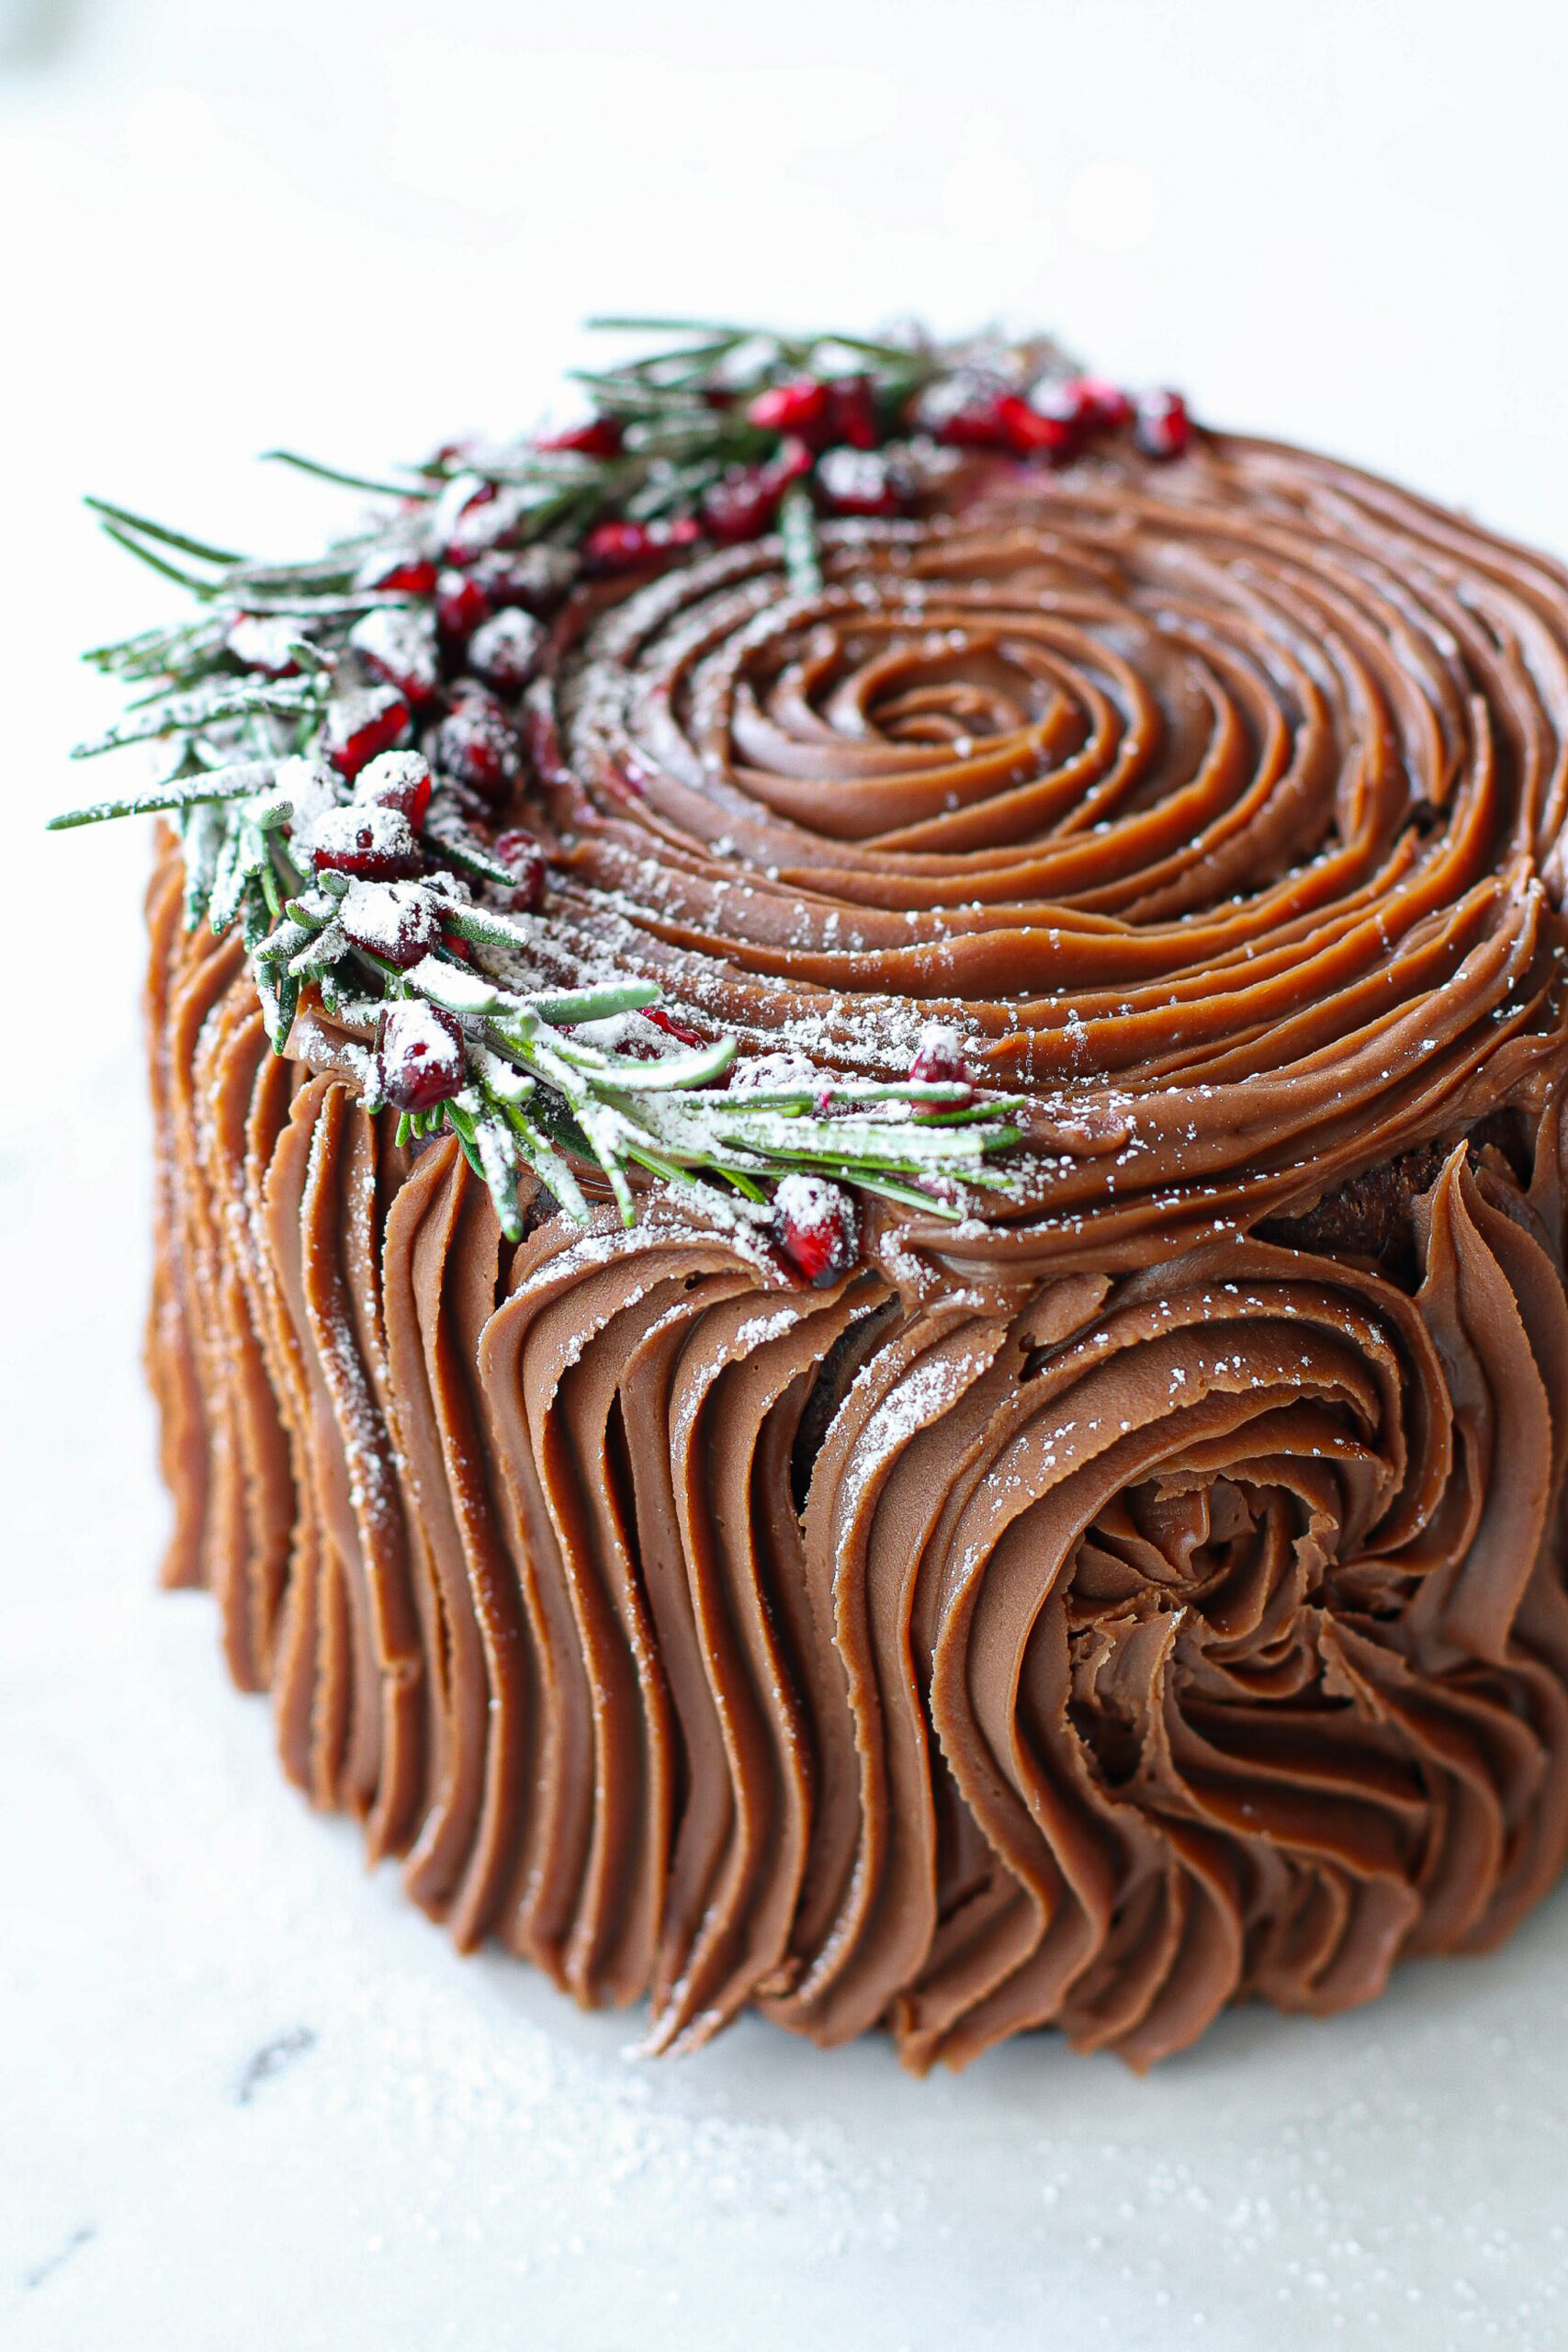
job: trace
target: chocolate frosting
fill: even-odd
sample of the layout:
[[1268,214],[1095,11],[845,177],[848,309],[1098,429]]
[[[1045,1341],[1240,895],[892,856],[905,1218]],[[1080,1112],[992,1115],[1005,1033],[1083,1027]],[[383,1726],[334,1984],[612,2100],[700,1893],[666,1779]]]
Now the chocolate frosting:
[[701,2040],[746,2005],[827,2042],[883,2023],[918,2067],[1048,2022],[1141,2064],[1186,2043],[1238,1996],[1322,2012],[1372,1996],[1401,1952],[1491,1943],[1542,1893],[1568,1849],[1568,1615],[1561,1558],[1568,1368],[1562,1240],[1561,833],[1568,797],[1568,574],[1373,480],[1272,444],[1209,435],[1177,467],[1105,455],[1051,477],[977,461],[916,522],[829,526],[820,594],[791,594],[771,540],[688,562],[633,594],[576,601],[531,699],[534,808],[551,847],[550,951],[653,973],[686,1017],[856,1072],[901,1077],[924,1023],[955,1024],[984,1082],[1024,1093],[1025,1144],[960,1225],[877,1204],[851,1278],[813,1291],[657,1193],[628,1231],[605,1208],[583,1233],[536,1193],[515,1247],[452,1143],[402,1151],[316,1020],[274,1057],[237,944],[181,931],[178,854],[165,837],[151,892],[152,1084],[162,1148],[151,1360],[176,1515],[168,1577],[215,1589],[234,1678],[273,1690],[286,1769],[321,1804],[350,1808],[464,1946],[494,1934],[588,2002],[649,2000],[653,2047]]

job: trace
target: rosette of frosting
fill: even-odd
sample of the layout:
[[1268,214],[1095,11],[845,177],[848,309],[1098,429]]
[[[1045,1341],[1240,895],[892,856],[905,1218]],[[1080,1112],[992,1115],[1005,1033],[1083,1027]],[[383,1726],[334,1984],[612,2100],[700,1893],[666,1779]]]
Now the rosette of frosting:
[[152,894],[153,1086],[163,1148],[152,1356],[178,1514],[169,1575],[216,1588],[235,1677],[274,1690],[285,1764],[319,1803],[350,1808],[464,1945],[494,1934],[589,2002],[649,2000],[655,2047],[699,2040],[747,2005],[828,2042],[884,2024],[917,2066],[1047,2023],[1147,2064],[1247,1994],[1317,2012],[1370,1997],[1403,1951],[1474,1949],[1503,1935],[1559,1871],[1568,1844],[1568,1615],[1562,1555],[1568,1363],[1562,1227],[1561,833],[1568,789],[1568,576],[1348,469],[1269,445],[1208,436],[1174,469],[1111,450],[1049,475],[967,459],[915,521],[828,526],[819,588],[792,588],[775,540],[681,560],[650,585],[580,594],[530,689],[529,808],[547,838],[551,951],[653,975],[691,1023],[862,1077],[900,1078],[932,1022],[954,1031],[977,1086],[1022,1092],[1024,1143],[961,1223],[870,1204],[861,1263],[817,1289],[667,1193],[579,1231],[536,1186],[514,1244],[452,1141],[400,1147],[319,1023],[274,1057],[238,943],[181,931],[178,857],[166,843]]

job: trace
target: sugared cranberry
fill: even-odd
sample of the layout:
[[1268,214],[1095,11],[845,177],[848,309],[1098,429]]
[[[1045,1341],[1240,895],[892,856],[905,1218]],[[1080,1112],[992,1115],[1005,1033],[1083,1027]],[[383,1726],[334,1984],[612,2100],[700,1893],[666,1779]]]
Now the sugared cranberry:
[[1141,393],[1137,401],[1134,437],[1137,446],[1145,454],[1161,460],[1182,455],[1190,442],[1191,424],[1185,401],[1179,393],[1165,388]]
[[696,1048],[707,1042],[698,1031],[676,1019],[660,1007],[645,1008],[643,1017],[657,1027],[688,1048]]
[[974,1072],[964,1053],[962,1041],[955,1029],[933,1023],[924,1028],[910,1066],[909,1077],[917,1083],[955,1083],[973,1088]]
[[496,806],[504,800],[522,770],[521,747],[515,731],[492,698],[478,694],[466,695],[442,722],[435,735],[435,765]]
[[841,446],[826,451],[817,463],[817,481],[826,503],[833,513],[844,515],[887,516],[899,514],[904,501],[897,470],[882,453]]
[[520,609],[508,608],[496,614],[475,631],[468,643],[467,662],[475,673],[503,695],[515,696],[532,677],[546,634],[539,622]]
[[434,594],[436,579],[436,566],[428,558],[403,556],[371,558],[362,566],[355,577],[355,586],[361,589],[398,594],[423,599]]
[[299,622],[282,616],[239,616],[227,629],[225,639],[227,650],[248,669],[275,680],[298,675],[299,662],[292,647],[302,632]]
[[791,1269],[811,1286],[825,1287],[843,1278],[852,1270],[859,1250],[859,1222],[853,1200],[841,1187],[819,1178],[792,1173],[780,1180],[773,1199],[773,1236],[778,1250]]
[[1133,422],[1134,405],[1127,393],[1110,380],[1092,377],[1070,379],[1066,388],[1075,400],[1083,421],[1091,427],[1120,428]]
[[863,374],[835,379],[827,385],[827,412],[825,421],[826,440],[861,450],[874,449],[880,437],[874,396],[871,383]]
[[813,437],[826,423],[829,398],[828,385],[810,378],[802,378],[770,387],[751,400],[747,410],[748,420],[761,430]]
[[391,686],[378,686],[336,695],[329,703],[321,739],[326,758],[350,782],[369,761],[403,741],[410,727],[410,708],[405,697]]
[[354,624],[348,640],[369,670],[400,693],[412,707],[419,708],[434,697],[440,681],[434,634],[428,615],[383,606],[373,609]]
[[416,752],[406,750],[384,753],[367,764],[356,779],[354,794],[355,803],[392,808],[404,816],[416,831],[423,822],[432,795],[432,775],[427,762]]
[[429,1109],[460,1092],[467,1080],[462,1030],[455,1017],[445,1010],[415,998],[389,1004],[383,1014],[378,1047],[378,1069],[382,1097],[399,1111],[411,1113]]
[[599,458],[610,458],[619,454],[623,444],[624,429],[620,421],[613,416],[600,415],[583,424],[538,439],[535,446],[541,450],[575,452]]
[[536,910],[542,898],[546,876],[546,861],[541,848],[532,835],[518,828],[502,832],[493,843],[493,854],[513,872],[513,881],[509,904],[513,911],[530,912]]
[[352,943],[400,969],[408,969],[435,948],[442,935],[434,900],[426,890],[406,881],[381,884],[355,879],[339,906],[336,918]]
[[454,930],[443,928],[441,934],[442,944],[448,954],[464,963],[473,967],[476,961],[472,945],[463,935]]
[[606,575],[639,569],[694,544],[702,536],[700,526],[693,518],[679,518],[663,522],[605,522],[592,527],[582,543],[585,566],[591,572]]
[[435,585],[435,610],[438,626],[445,638],[464,643],[491,616],[492,605],[485,588],[472,573],[448,568],[439,573]]
[[328,809],[317,819],[310,833],[309,853],[316,871],[337,871],[371,882],[414,878],[422,872],[423,862],[416,836],[406,816],[395,808],[362,804]]

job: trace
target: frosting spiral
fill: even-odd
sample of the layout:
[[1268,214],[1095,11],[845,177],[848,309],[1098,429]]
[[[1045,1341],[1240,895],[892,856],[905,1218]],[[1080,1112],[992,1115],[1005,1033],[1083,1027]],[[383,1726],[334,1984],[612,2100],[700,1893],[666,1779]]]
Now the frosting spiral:
[[681,563],[649,587],[576,599],[530,696],[535,800],[547,811],[554,941],[658,976],[687,1017],[860,1073],[897,1077],[931,1021],[956,1026],[981,1082],[1024,1092],[1025,1148],[962,1226],[878,1204],[862,1264],[819,1290],[793,1288],[768,1256],[660,1197],[581,1233],[536,1189],[515,1246],[453,1144],[403,1149],[312,1023],[275,1058],[237,944],[180,930],[178,860],[165,842],[151,894],[152,1082],[163,1149],[151,1359],[177,1511],[170,1577],[215,1587],[235,1678],[274,1690],[285,1765],[319,1803],[349,1807],[464,1945],[494,1933],[588,2002],[649,2000],[654,2047],[699,2040],[747,2005],[828,2042],[882,2023],[920,2067],[1047,2022],[1141,2065],[1188,2042],[1235,1997],[1324,2011],[1371,1996],[1403,1951],[1472,1949],[1502,1936],[1558,1872],[1568,1847],[1568,1606],[1562,1568],[1568,1360],[1562,1221],[1562,826],[1568,799],[1568,573],[1344,467],[1262,443],[1209,436],[1177,470],[1113,452],[1046,477],[974,460],[916,522],[829,526],[820,592],[792,593],[772,540]]
[[613,907],[621,960],[637,956],[715,1021],[882,1075],[904,1071],[922,1022],[955,1021],[989,1081],[1029,1091],[1028,1150],[976,1238],[907,1228],[905,1244],[958,1264],[1130,1266],[1263,1216],[1437,1132],[1459,1131],[1562,1049],[1560,833],[1568,802],[1568,574],[1349,469],[1267,444],[1214,436],[1174,470],[1110,456],[1053,479],[977,462],[925,522],[829,527],[820,595],[789,595],[773,543],[687,565],[594,620],[536,695],[546,777],[568,863],[561,909],[592,931]]

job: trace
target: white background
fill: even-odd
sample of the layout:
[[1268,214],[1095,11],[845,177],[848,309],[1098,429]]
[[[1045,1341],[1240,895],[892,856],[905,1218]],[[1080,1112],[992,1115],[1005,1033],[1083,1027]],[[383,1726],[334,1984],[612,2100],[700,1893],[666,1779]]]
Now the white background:
[[265,1709],[223,1686],[208,1603],[152,1589],[164,1519],[135,1357],[146,1268],[147,1163],[136,1005],[142,844],[132,835],[39,839],[42,814],[81,792],[62,752],[107,711],[74,649],[166,610],[162,588],[94,539],[76,501],[89,488],[258,549],[304,548],[340,514],[331,497],[248,461],[276,441],[372,468],[468,426],[513,427],[546,409],[592,309],[665,309],[863,326],[917,310],[943,326],[1050,323],[1107,371],[1185,385],[1203,415],[1315,440],[1567,552],[1568,46],[1560,8],[1308,0],[1309,5],[774,0],[773,6],[457,0],[0,0],[0,655],[5,664],[5,1012],[0,1023],[0,1220],[5,1255],[0,1578],[0,2340],[21,2350],[477,2346],[586,2352],[956,2347],[1553,2346],[1568,2341],[1568,1905],[1560,1894],[1494,1960],[1412,1967],[1374,2010],[1325,2027],[1240,2014],[1147,2084],[1041,2041],[997,2052],[962,2079],[908,2083],[876,2041],[828,2058],[753,2025],[684,2066],[626,2060],[636,2020],[588,2018],[511,1964],[457,1962],[341,1825],[314,1821],[276,1777]]

